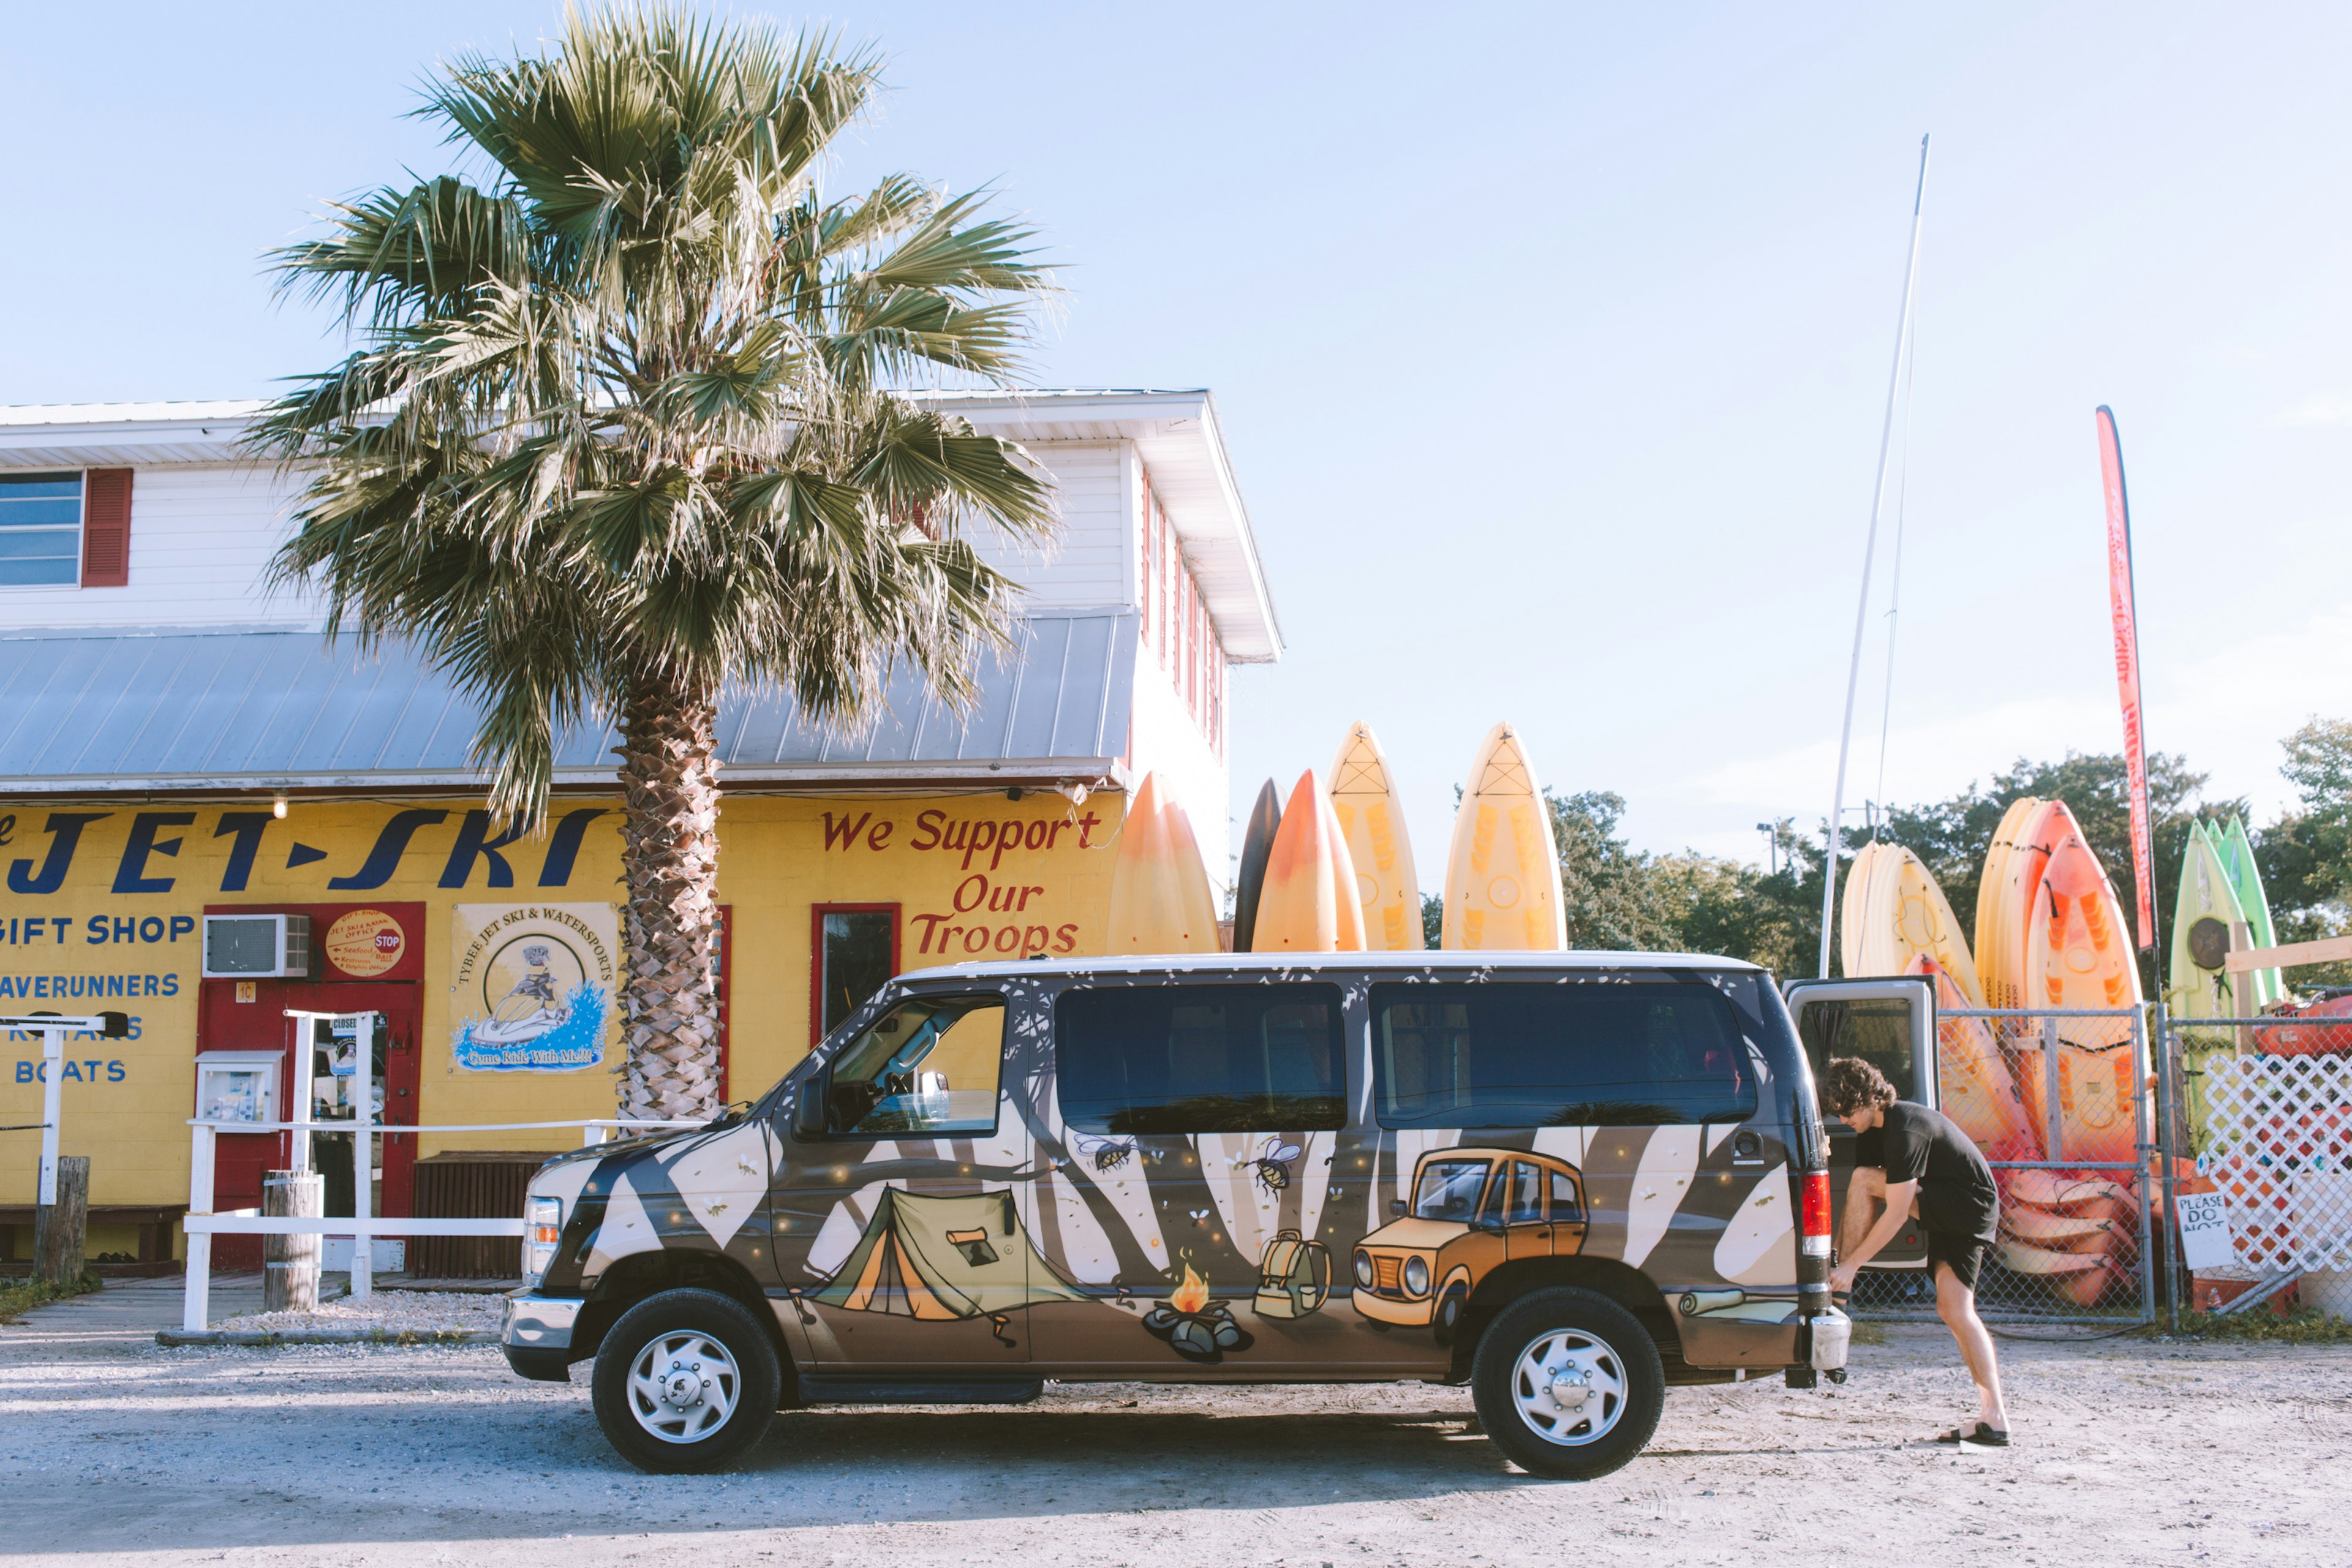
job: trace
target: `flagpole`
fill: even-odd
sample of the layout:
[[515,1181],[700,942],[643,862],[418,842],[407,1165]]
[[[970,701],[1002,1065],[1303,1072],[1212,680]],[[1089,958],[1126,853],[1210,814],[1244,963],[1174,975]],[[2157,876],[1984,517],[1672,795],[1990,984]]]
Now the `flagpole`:
[[1923,134],[1911,237],[1894,355],[1890,374],[1858,601],[1847,691],[1845,696],[1832,813],[1829,821],[1819,962],[1820,976],[1830,977],[1839,852],[1842,848],[1843,798],[1850,756],[1852,725],[1865,630],[1874,557],[1887,473],[1895,405],[1912,310],[1921,235],[1925,181],[1928,165],[1929,138]]

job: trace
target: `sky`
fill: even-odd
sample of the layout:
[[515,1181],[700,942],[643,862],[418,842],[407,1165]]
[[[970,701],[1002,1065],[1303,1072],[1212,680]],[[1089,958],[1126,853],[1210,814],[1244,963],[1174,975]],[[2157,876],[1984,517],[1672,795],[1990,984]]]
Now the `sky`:
[[[1847,800],[1940,798],[2023,758],[2119,748],[2094,408],[2116,410],[2133,501],[2148,737],[2270,817],[2289,801],[2278,742],[2311,715],[2352,716],[2352,291],[2342,286],[2352,254],[2352,13],[2335,7],[1998,7],[976,5],[870,3],[767,16],[875,42],[891,60],[882,112],[846,140],[829,184],[845,192],[899,168],[958,189],[986,185],[1038,227],[1069,291],[1034,353],[1035,384],[1212,387],[1276,600],[1287,651],[1234,680],[1235,812],[1264,778],[1327,768],[1350,720],[1375,727],[1404,793],[1426,884],[1443,863],[1454,786],[1496,720],[1517,725],[1546,785],[1621,793],[1636,845],[1760,858],[1766,819],[1816,828],[1828,813],[1922,133],[1931,133],[1916,341],[1877,557]],[[262,253],[313,231],[321,202],[449,164],[433,128],[405,116],[436,57],[534,46],[559,16],[552,4],[411,0],[399,6],[17,5],[0,37],[2,404],[257,396],[337,352],[323,312],[271,300]],[[1901,591],[1888,701],[1889,568],[1900,510]]]

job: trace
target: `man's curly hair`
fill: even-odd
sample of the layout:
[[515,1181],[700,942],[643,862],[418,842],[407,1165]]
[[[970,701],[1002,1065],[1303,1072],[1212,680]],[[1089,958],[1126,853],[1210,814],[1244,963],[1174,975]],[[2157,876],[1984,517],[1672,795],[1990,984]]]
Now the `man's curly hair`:
[[1844,1057],[1829,1060],[1822,1077],[1820,1089],[1822,1106],[1830,1114],[1841,1118],[1865,1107],[1885,1108],[1897,1099],[1896,1090],[1882,1072],[1871,1063],[1857,1058]]

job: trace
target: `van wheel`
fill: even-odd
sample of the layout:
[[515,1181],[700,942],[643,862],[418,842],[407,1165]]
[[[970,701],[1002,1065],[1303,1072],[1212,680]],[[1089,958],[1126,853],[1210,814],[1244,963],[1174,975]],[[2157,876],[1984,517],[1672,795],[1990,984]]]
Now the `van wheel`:
[[782,1370],[767,1334],[749,1310],[730,1297],[708,1289],[679,1289],[661,1292],[632,1307],[609,1330],[596,1356],[592,1381],[593,1404],[601,1427],[614,1448],[639,1468],[655,1473],[698,1473],[719,1468],[752,1446],[764,1433],[780,1402]]
[[1506,1455],[1533,1475],[1556,1479],[1592,1479],[1614,1471],[1640,1452],[1653,1436],[1663,1411],[1664,1384],[1661,1358],[1648,1332],[1623,1306],[1588,1289],[1555,1287],[1528,1293],[1507,1304],[1488,1325],[1477,1346],[1471,1379],[1475,1407],[1484,1428]]

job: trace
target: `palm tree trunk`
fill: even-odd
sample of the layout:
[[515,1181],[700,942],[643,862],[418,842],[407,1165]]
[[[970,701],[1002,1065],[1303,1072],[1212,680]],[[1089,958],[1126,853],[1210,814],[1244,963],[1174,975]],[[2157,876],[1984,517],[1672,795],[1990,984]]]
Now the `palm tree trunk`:
[[631,681],[622,721],[622,776],[625,793],[623,872],[627,893],[625,941],[627,975],[623,1004],[625,1054],[618,1111],[624,1119],[706,1119],[723,1110],[719,1072],[717,874],[718,764],[714,754],[715,694],[712,689],[647,675]]

